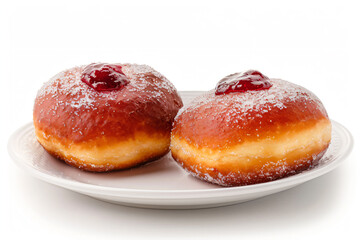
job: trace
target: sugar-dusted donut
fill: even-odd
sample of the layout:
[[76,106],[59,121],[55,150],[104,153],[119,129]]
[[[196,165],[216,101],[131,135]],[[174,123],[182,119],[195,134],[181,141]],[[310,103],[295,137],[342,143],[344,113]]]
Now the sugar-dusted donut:
[[36,136],[39,143],[51,154],[74,166],[85,170],[100,172],[128,168],[159,158],[169,151],[170,137],[172,122],[178,111],[182,106],[182,102],[174,86],[163,76],[149,66],[132,64],[100,64],[77,67],[61,72],[45,83],[38,93],[34,104],[33,118]]
[[238,186],[265,182],[285,177],[302,171],[316,165],[327,149],[331,139],[331,124],[324,106],[313,93],[302,87],[280,79],[270,79],[257,71],[252,70],[246,72],[229,75],[219,82],[215,90],[210,91],[192,101],[189,105],[180,110],[174,121],[172,133],[171,148],[173,158],[184,168],[194,176],[209,182],[225,186]]

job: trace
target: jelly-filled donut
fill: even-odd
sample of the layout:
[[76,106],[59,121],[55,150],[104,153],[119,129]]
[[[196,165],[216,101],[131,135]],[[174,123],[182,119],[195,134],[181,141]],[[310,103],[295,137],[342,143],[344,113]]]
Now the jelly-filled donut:
[[251,70],[246,72],[233,74],[226,77],[219,82],[216,88],[195,99],[191,103],[180,110],[175,119],[173,126],[171,144],[172,156],[179,164],[193,175],[206,181],[224,186],[233,186],[246,185],[266,182],[292,175],[316,165],[327,149],[331,139],[331,123],[324,107],[320,101],[313,93],[302,87],[280,79],[270,79],[257,71]]
[[61,72],[45,83],[38,93],[34,105],[33,118],[37,140],[51,155],[55,156],[69,164],[84,170],[100,172],[119,169],[129,168],[158,158],[166,154],[169,150],[171,126],[175,116],[182,105],[182,101],[173,85],[163,76],[149,66],[133,64],[105,64],[99,63],[74,68]]

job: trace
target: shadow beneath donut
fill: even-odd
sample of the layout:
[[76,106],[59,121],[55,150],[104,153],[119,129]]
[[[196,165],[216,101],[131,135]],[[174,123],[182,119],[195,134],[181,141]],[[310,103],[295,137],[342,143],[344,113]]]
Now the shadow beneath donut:
[[[225,230],[227,235],[238,234],[252,234],[260,229],[264,231],[283,231],[284,228],[293,230],[315,224],[325,218],[331,213],[340,197],[344,176],[343,168],[341,167],[325,175],[291,189],[259,199],[231,206],[196,210],[158,210],[135,208],[107,203],[51,185],[29,177],[21,175],[22,181],[17,182],[24,195],[24,198],[36,213],[42,216],[45,222],[54,226],[60,225],[64,228],[83,231],[94,236],[105,231],[109,234],[129,234],[143,236],[150,234],[163,237],[180,236],[204,236],[210,228],[212,235],[222,235]],[[140,226],[143,231],[136,231]],[[77,214],[73,214],[75,210]]]
[[339,179],[341,178],[341,171],[336,170],[326,175],[291,189],[255,200],[242,203],[230,206],[207,209],[191,210],[173,210],[169,211],[163,210],[148,210],[140,209],[130,212],[135,212],[141,216],[147,212],[153,217],[157,219],[168,219],[161,222],[166,225],[166,221],[174,221],[177,223],[183,223],[182,228],[191,228],[195,223],[197,228],[204,229],[220,228],[224,230],[228,233],[251,232],[257,229],[268,230],[272,230],[276,229],[280,231],[285,227],[290,228],[297,229],[301,226],[310,225],[327,217],[332,211],[339,199],[341,187]]

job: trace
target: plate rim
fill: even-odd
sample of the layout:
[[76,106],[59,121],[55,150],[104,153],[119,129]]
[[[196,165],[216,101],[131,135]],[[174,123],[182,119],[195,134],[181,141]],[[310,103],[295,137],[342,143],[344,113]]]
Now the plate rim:
[[[323,175],[333,170],[341,164],[349,155],[352,151],[354,143],[353,137],[348,129],[336,121],[331,120],[332,124],[347,137],[346,148],[342,150],[342,154],[333,161],[318,168],[311,169],[311,170],[269,182],[243,186],[229,187],[223,187],[208,189],[182,189],[176,190],[166,189],[142,189],[120,188],[96,185],[82,182],[78,182],[70,179],[61,178],[42,172],[28,164],[24,158],[24,156],[19,156],[16,152],[12,150],[14,144],[19,134],[33,125],[32,122],[27,123],[12,133],[8,141],[7,147],[8,153],[17,166],[39,179],[58,186],[85,194],[92,194],[123,197],[161,199],[167,200],[176,199],[197,199],[203,195],[207,198],[223,196],[232,196],[245,195],[259,192],[272,191],[270,190],[285,188],[294,185],[301,184]],[[140,197],[139,193],[143,194]]]

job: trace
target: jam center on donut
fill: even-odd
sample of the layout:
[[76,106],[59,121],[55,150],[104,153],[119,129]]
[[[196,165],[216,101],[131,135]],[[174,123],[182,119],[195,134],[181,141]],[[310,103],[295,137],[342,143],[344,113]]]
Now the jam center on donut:
[[97,91],[107,91],[118,90],[122,88],[129,83],[128,79],[122,71],[122,67],[118,65],[112,64],[96,63],[92,63],[84,68],[81,76],[81,80],[89,86]]
[[235,73],[227,76],[218,82],[215,93],[217,95],[227,94],[231,92],[243,92],[253,90],[261,90],[268,89],[273,85],[269,82],[269,78],[258,71],[254,70],[247,70],[249,71],[239,73]]

